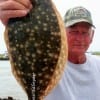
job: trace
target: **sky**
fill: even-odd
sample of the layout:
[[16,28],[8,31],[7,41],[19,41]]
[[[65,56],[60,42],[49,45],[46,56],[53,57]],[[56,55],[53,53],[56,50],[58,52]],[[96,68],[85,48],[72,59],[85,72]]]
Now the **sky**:
[[[63,19],[64,15],[68,9],[76,6],[82,6],[86,8],[91,12],[94,25],[96,26],[95,32],[92,44],[91,44],[89,49],[88,50],[89,52],[94,51],[100,51],[100,43],[99,45],[100,41],[100,29],[99,31],[100,25],[100,20],[99,22],[100,16],[100,5],[99,0],[51,0],[53,1],[55,5],[62,17]],[[5,28],[1,22],[0,23],[0,53],[3,53],[7,50],[5,45],[4,38],[4,32]]]

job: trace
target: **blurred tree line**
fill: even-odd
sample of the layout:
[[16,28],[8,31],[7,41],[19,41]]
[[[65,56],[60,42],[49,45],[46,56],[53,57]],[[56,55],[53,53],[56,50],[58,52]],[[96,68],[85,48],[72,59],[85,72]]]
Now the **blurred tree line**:
[[92,52],[93,55],[100,55],[100,52]]

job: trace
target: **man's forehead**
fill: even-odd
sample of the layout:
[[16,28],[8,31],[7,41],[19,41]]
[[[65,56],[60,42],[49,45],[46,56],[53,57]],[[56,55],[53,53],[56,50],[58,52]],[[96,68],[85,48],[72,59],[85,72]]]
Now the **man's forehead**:
[[90,24],[86,22],[81,22],[77,23],[69,27],[71,27],[80,26],[89,28],[92,27],[91,24]]

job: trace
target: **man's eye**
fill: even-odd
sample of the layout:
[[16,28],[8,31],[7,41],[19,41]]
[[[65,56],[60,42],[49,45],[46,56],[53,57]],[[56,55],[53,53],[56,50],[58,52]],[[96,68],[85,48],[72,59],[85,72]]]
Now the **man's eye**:
[[72,31],[68,33],[72,34],[77,34],[79,32],[77,31]]
[[87,32],[82,32],[83,35],[89,35],[89,33]]

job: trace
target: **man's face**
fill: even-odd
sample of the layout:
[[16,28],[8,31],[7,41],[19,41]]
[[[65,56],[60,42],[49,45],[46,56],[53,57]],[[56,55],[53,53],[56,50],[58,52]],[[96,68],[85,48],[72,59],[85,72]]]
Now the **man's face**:
[[68,49],[69,53],[74,54],[79,54],[77,55],[84,54],[85,53],[89,46],[92,41],[93,35],[94,33],[92,29],[91,25],[85,22],[82,22],[78,23],[70,27],[66,28],[66,31],[68,39],[68,47],[69,51]]

